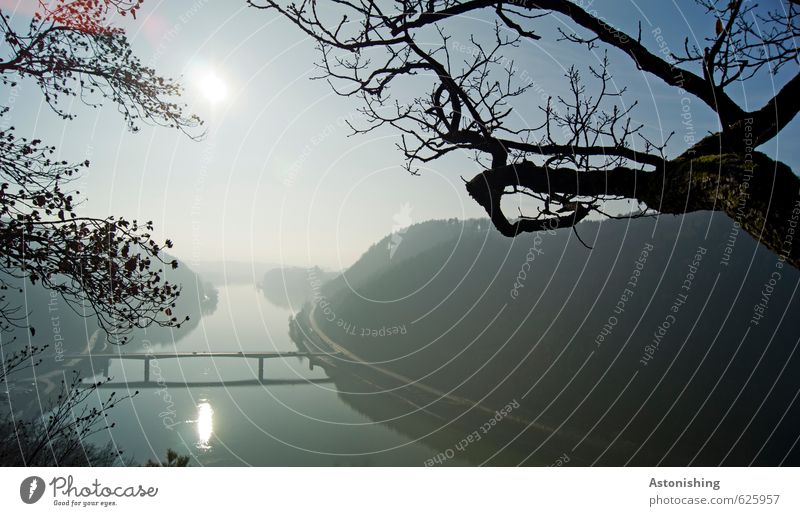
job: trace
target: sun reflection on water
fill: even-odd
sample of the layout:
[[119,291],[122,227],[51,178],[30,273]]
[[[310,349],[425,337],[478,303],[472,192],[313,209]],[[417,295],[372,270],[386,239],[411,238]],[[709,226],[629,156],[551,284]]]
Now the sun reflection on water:
[[214,412],[210,403],[206,400],[202,400],[198,405],[197,424],[197,429],[198,441],[195,446],[199,449],[206,450],[211,449],[210,442],[213,432],[213,416]]

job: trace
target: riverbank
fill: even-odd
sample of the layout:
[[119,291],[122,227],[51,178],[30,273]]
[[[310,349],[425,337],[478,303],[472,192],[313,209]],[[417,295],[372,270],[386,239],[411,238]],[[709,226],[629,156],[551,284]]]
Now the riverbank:
[[376,421],[387,425],[414,440],[419,440],[445,454],[439,461],[420,465],[434,465],[459,460],[476,465],[510,466],[587,465],[592,462],[588,458],[602,450],[603,443],[587,440],[583,442],[584,450],[574,451],[575,437],[532,421],[523,411],[515,399],[496,407],[445,392],[399,374],[386,367],[368,363],[350,351],[346,346],[331,339],[315,321],[313,307],[307,305],[290,322],[290,336],[300,351],[330,353],[332,356],[314,358],[314,364],[324,368],[339,390],[339,396],[352,407]]

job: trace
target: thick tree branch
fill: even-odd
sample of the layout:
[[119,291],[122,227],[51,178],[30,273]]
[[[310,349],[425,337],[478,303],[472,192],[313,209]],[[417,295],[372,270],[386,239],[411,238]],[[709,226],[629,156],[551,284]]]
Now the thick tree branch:
[[793,120],[800,108],[800,74],[797,74],[771,99],[761,108],[744,116],[744,119],[751,118],[754,129],[755,147],[767,142],[778,134],[787,124]]
[[521,232],[568,227],[580,221],[591,211],[586,204],[576,203],[576,209],[571,215],[533,220],[509,221],[500,208],[502,196],[520,188],[539,194],[560,197],[621,197],[633,199],[660,213],[679,215],[696,211],[721,211],[727,214],[735,223],[784,260],[800,268],[800,239],[794,237],[800,221],[800,179],[784,164],[776,161],[757,151],[748,160],[737,154],[708,155],[702,156],[685,155],[666,163],[663,168],[650,172],[620,167],[604,172],[583,172],[567,169],[551,169],[528,162],[487,170],[479,174],[467,183],[467,191],[486,211],[499,231],[506,236],[513,236]]

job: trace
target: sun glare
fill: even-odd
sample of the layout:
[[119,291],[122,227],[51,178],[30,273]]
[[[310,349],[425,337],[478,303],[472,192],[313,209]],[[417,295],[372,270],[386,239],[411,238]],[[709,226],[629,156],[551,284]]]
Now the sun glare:
[[215,104],[223,101],[227,97],[228,91],[226,84],[215,72],[211,71],[203,75],[199,80],[199,89],[208,102]]

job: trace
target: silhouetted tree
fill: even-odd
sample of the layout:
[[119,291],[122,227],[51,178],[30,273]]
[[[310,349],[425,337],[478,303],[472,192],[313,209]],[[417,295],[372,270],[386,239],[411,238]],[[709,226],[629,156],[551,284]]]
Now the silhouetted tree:
[[16,417],[12,414],[3,414],[0,418],[0,466],[112,466],[123,452],[110,443],[104,446],[99,446],[90,442],[89,437],[114,427],[115,423],[108,423],[106,412],[122,401],[129,399],[134,395],[118,396],[115,391],[105,398],[100,397],[98,389],[105,381],[85,383],[76,371],[69,382],[62,380],[60,394],[52,400],[46,400],[41,416],[30,419]]
[[[162,264],[177,268],[177,261],[165,258],[162,249],[173,246],[169,239],[162,245],[151,239],[152,223],[113,217],[97,218],[78,215],[79,197],[70,185],[89,161],[74,164],[54,159],[55,149],[37,139],[20,136],[14,127],[0,127],[0,290],[17,289],[15,280],[26,279],[58,293],[80,315],[95,316],[112,342],[125,342],[126,334],[135,327],[181,325],[172,312],[181,289],[163,279]],[[75,117],[62,103],[76,98],[93,108],[108,100],[117,106],[132,131],[137,131],[141,122],[176,128],[192,136],[201,120],[184,112],[185,106],[172,101],[181,91],[178,84],[162,77],[134,56],[123,30],[112,25],[113,15],[136,16],[142,0],[43,0],[21,4],[18,8],[33,7],[32,13],[0,11],[0,32],[3,41],[0,57],[0,81],[6,90],[21,85],[38,85],[47,104],[65,121]],[[107,380],[84,382],[75,371],[71,382],[63,381],[58,397],[44,400],[42,414],[30,420],[10,412],[0,416],[0,465],[112,465],[121,453],[111,444],[99,446],[86,442],[89,437],[115,426],[107,420],[107,411],[130,396],[101,397],[97,388]],[[0,334],[0,381],[5,382],[10,374],[34,366],[46,346],[32,344],[12,351]],[[3,294],[0,298],[0,333],[25,324],[27,314]],[[0,114],[7,114],[9,106],[0,106]]]
[[[79,194],[71,184],[88,162],[73,164],[53,158],[55,149],[38,140],[20,136],[14,127],[0,128],[0,290],[12,289],[10,278],[26,278],[56,292],[80,315],[96,316],[113,342],[124,342],[130,329],[152,325],[177,326],[181,323],[172,313],[180,288],[164,280],[161,265],[177,267],[177,261],[164,259],[162,249],[173,246],[169,239],[162,245],[151,239],[152,223],[113,217],[97,218],[78,215]],[[172,100],[181,92],[178,84],[157,74],[152,68],[143,65],[133,53],[123,30],[112,25],[114,15],[135,16],[142,0],[61,0],[39,1],[30,17],[0,9],[0,32],[3,42],[0,57],[0,80],[5,88],[37,84],[48,105],[65,121],[75,116],[63,107],[65,100],[75,98],[92,107],[107,101],[114,103],[134,132],[142,122],[177,128],[188,133],[200,124],[199,118],[185,114],[185,107]],[[23,325],[26,315],[6,296],[0,296],[0,330]]]
[[190,460],[190,455],[181,456],[172,449],[168,449],[167,452],[166,462],[161,462],[150,459],[145,465],[147,467],[186,467]]
[[[466,183],[467,191],[486,211],[497,229],[504,235],[572,226],[594,211],[602,213],[605,200],[628,199],[639,202],[639,213],[682,213],[700,210],[721,210],[783,259],[800,266],[800,246],[792,236],[797,219],[799,180],[789,167],[755,150],[776,136],[794,117],[800,107],[797,40],[800,31],[797,2],[770,2],[768,7],[738,0],[697,0],[710,17],[704,49],[689,43],[688,37],[679,52],[642,40],[641,24],[637,35],[624,33],[584,3],[565,0],[442,0],[378,2],[362,0],[339,2],[249,0],[254,7],[277,10],[317,42],[322,57],[318,66],[337,94],[360,97],[367,123],[351,127],[357,134],[388,126],[403,134],[399,146],[405,156],[408,170],[456,151],[472,151],[483,170]],[[665,151],[669,138],[650,139],[630,115],[637,102],[622,102],[627,92],[614,86],[607,57],[583,74],[573,65],[566,74],[567,86],[561,95],[544,95],[517,75],[518,67],[505,55],[523,42],[542,39],[536,26],[558,25],[558,44],[579,46],[591,52],[601,47],[631,58],[638,68],[703,102],[719,118],[719,131],[701,139],[685,134],[682,153],[668,158]],[[784,83],[775,96],[755,109],[740,106],[728,93],[751,81],[763,84]],[[538,212],[508,219],[500,207],[505,194],[524,194],[540,201]],[[488,34],[459,34],[459,15],[491,22]],[[512,112],[538,102],[542,118],[530,127]],[[404,80],[406,86],[420,93],[407,101],[391,97],[390,87]],[[469,45],[467,53],[448,47],[454,33]]]

